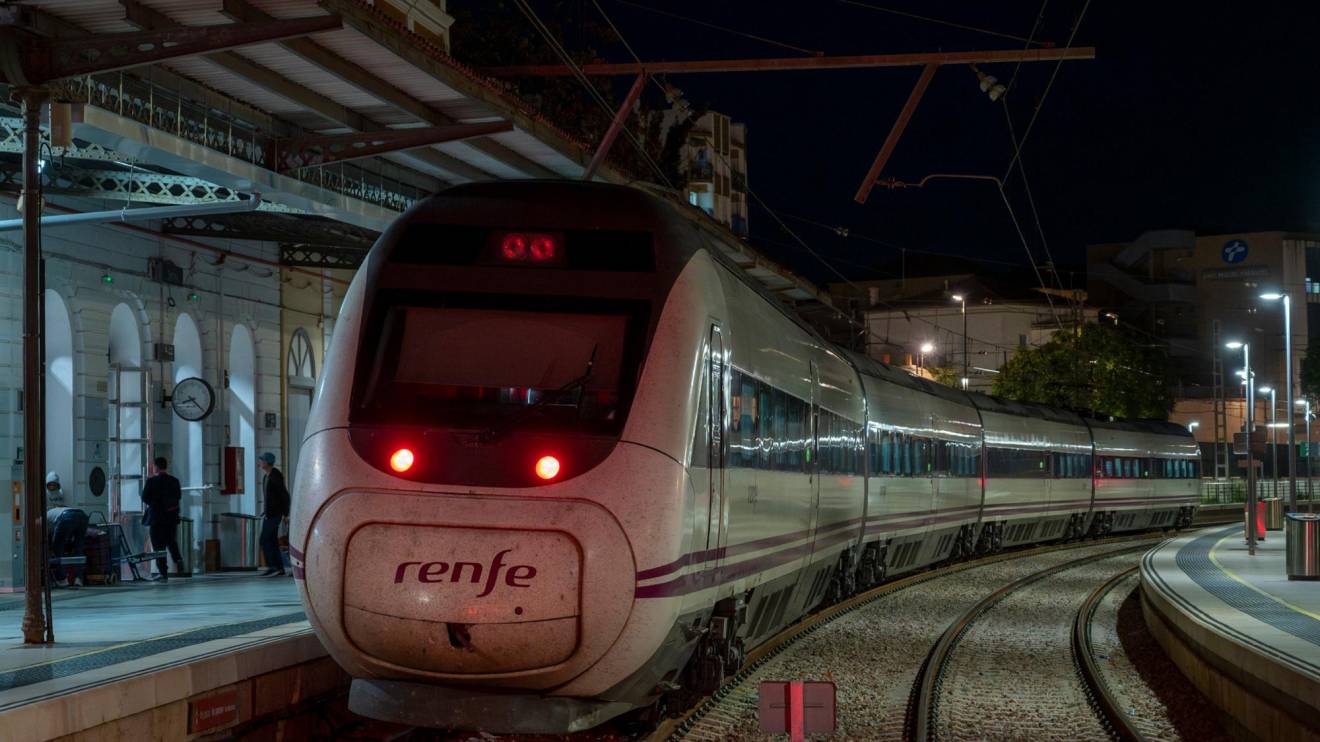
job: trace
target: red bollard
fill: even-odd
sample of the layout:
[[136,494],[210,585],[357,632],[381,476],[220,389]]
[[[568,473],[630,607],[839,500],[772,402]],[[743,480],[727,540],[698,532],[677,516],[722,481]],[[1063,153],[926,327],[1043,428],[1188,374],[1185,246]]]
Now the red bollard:
[[[1259,500],[1256,504],[1256,516],[1255,521],[1257,541],[1262,541],[1266,539],[1266,504]],[[1247,510],[1248,506],[1244,504],[1244,538],[1246,534],[1247,524],[1250,520],[1247,515]]]

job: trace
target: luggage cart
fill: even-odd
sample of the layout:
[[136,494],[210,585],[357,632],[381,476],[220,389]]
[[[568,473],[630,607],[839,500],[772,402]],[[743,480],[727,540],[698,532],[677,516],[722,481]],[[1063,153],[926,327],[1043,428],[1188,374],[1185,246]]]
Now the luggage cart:
[[140,552],[135,550],[130,543],[121,524],[105,522],[104,514],[97,513],[102,518],[95,526],[106,531],[110,546],[110,557],[109,561],[111,566],[108,584],[115,584],[119,582],[123,566],[127,565],[133,582],[145,580],[138,568],[139,564],[166,557],[167,551],[150,551]]

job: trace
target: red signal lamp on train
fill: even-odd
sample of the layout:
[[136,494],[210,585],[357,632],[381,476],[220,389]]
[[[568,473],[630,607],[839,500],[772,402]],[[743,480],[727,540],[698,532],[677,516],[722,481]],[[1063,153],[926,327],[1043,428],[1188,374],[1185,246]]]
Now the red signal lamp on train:
[[500,258],[506,262],[537,263],[552,263],[558,260],[561,250],[559,239],[554,235],[546,233],[513,232],[503,235],[500,241]]
[[544,455],[537,460],[534,467],[534,471],[538,478],[548,481],[556,478],[560,474],[561,466],[559,459],[552,455]]
[[389,459],[390,468],[397,473],[405,473],[411,469],[415,462],[415,454],[408,448],[400,448],[393,452]]

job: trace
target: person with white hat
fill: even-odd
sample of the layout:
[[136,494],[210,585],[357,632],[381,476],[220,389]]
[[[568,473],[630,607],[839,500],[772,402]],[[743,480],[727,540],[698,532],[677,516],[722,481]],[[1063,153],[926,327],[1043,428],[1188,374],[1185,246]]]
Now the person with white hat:
[[[88,527],[88,514],[80,508],[65,507],[65,497],[58,474],[52,470],[46,477],[46,497],[48,508],[46,512],[47,531],[50,548],[49,553],[53,559],[84,556],[84,543]],[[63,569],[58,565],[51,565],[51,574],[53,585],[64,586],[66,578],[70,587],[83,584],[84,565],[76,565]]]

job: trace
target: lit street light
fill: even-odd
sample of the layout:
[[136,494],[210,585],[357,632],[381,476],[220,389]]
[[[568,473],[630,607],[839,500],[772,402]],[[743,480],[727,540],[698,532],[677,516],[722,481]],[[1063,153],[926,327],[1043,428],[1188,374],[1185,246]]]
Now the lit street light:
[[1187,426],[1189,432],[1193,432],[1200,425],[1199,421],[1190,421]]
[[924,369],[924,359],[926,354],[933,352],[935,346],[930,342],[925,342],[920,347],[919,368]]
[[1274,483],[1275,494],[1277,494],[1277,483],[1278,479],[1277,460],[1277,443],[1276,390],[1271,386],[1264,386],[1259,389],[1259,393],[1263,395],[1268,394],[1270,401],[1270,418],[1269,433],[1270,431],[1269,443],[1271,450],[1271,460],[1272,464],[1271,473]]
[[[1288,293],[1280,291],[1263,293],[1259,296],[1262,300],[1269,301],[1282,300],[1284,321],[1286,402],[1288,413],[1288,463],[1290,487],[1289,492],[1289,510],[1296,512],[1296,475],[1295,468],[1296,446],[1293,416],[1295,409],[1292,372],[1291,323],[1290,297]],[[1276,471],[1275,475],[1276,481],[1278,476]]]
[[1244,368],[1241,374],[1246,385],[1244,400],[1245,412],[1244,435],[1247,458],[1247,534],[1248,554],[1254,557],[1256,548],[1256,534],[1255,523],[1256,499],[1254,465],[1251,449],[1251,432],[1253,420],[1254,397],[1252,387],[1252,377],[1250,364],[1249,343],[1238,341],[1230,341],[1225,344],[1226,348],[1233,350],[1241,349],[1243,353]]
[[967,389],[969,381],[968,372],[968,344],[967,323],[966,300],[965,295],[960,294],[956,294],[951,297],[953,301],[960,302],[963,324],[962,336],[963,348],[962,354],[963,358],[963,371],[961,377],[961,385],[963,390]]

